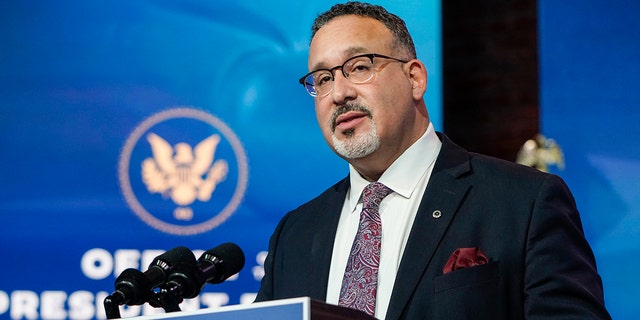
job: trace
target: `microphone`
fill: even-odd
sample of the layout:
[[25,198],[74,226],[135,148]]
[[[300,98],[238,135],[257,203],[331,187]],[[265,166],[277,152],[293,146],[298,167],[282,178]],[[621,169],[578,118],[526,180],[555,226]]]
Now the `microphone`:
[[111,300],[119,305],[125,304],[128,305],[140,305],[146,303],[153,289],[165,284],[171,268],[176,265],[191,261],[195,264],[195,257],[190,249],[183,246],[179,246],[168,251],[156,257],[151,263],[147,271],[143,272],[133,268],[126,269],[118,276],[115,282],[115,292],[110,296]]
[[216,284],[224,282],[225,280],[241,271],[245,263],[245,257],[243,251],[235,243],[226,243],[205,251],[198,260],[198,264],[203,273],[206,277],[205,281],[210,284]]
[[193,298],[198,295],[206,283],[216,284],[224,281],[241,270],[244,266],[245,262],[245,257],[243,252],[235,243],[225,243],[214,248],[205,251],[198,260],[197,264],[181,263],[173,267],[167,279],[167,283],[161,289],[159,293],[162,296],[170,295],[175,298]]

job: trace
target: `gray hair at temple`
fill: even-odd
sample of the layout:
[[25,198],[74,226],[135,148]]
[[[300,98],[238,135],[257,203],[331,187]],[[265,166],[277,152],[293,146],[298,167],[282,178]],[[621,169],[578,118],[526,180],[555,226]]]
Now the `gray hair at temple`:
[[316,18],[312,27],[312,39],[317,31],[334,18],[345,15],[354,15],[372,18],[381,22],[391,31],[394,37],[396,47],[410,56],[406,57],[412,59],[416,58],[416,52],[414,43],[404,21],[396,15],[389,12],[382,6],[355,1],[342,4],[337,4],[333,6],[327,11],[321,14]]

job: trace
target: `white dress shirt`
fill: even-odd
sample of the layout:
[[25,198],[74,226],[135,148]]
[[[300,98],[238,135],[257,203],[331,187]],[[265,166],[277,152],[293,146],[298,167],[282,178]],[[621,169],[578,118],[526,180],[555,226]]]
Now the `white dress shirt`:
[[[438,154],[442,144],[435,132],[431,123],[425,134],[404,152],[383,174],[378,181],[390,188],[393,192],[383,199],[379,208],[382,227],[382,238],[375,317],[384,320],[394,285],[394,281],[411,228]],[[344,203],[336,234],[332,257],[326,298],[328,303],[338,304],[342,281],[353,241],[357,232],[362,204],[361,193],[370,182],[365,179],[350,164],[350,189],[347,193]]]

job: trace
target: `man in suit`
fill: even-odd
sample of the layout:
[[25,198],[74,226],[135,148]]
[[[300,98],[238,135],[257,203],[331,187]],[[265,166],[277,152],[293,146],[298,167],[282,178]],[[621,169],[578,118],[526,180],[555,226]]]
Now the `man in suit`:
[[[306,296],[334,304],[345,305],[345,294],[359,299],[371,303],[369,313],[383,319],[610,319],[604,305],[602,285],[591,249],[584,237],[578,211],[568,188],[559,177],[505,161],[467,152],[433,129],[423,98],[427,84],[427,69],[416,57],[414,45],[403,21],[381,7],[358,2],[336,5],[319,16],[313,26],[308,62],[309,73],[299,80],[314,98],[318,122],[329,147],[349,163],[350,175],[314,199],[287,214],[278,225],[270,241],[264,276],[256,301]],[[375,258],[365,261],[366,277],[352,280],[356,263],[350,249],[364,245],[359,239],[360,212],[365,211],[361,194],[372,181],[382,183],[392,193],[378,197],[379,206],[375,210],[380,224],[372,234],[382,230]],[[351,291],[348,281],[356,281],[356,291]],[[371,278],[374,282],[372,290],[367,289]]]

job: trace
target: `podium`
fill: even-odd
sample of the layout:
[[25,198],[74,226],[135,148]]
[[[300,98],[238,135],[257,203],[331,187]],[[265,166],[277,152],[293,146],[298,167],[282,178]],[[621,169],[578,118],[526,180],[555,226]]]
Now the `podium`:
[[123,319],[140,320],[153,320],[158,319],[181,320],[241,320],[245,319],[258,320],[368,320],[374,320],[377,319],[363,312],[356,310],[338,306],[332,305],[305,297],[295,298],[253,303],[252,304],[225,306],[217,308],[209,308],[192,311],[170,312],[170,313],[128,318]]

